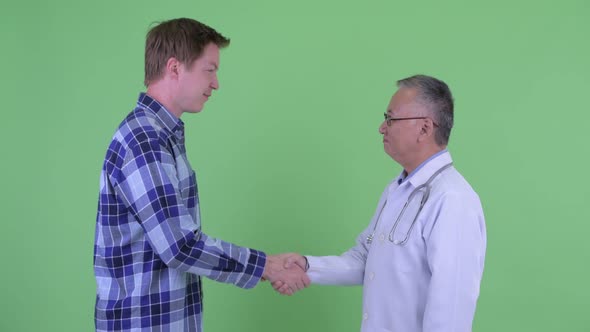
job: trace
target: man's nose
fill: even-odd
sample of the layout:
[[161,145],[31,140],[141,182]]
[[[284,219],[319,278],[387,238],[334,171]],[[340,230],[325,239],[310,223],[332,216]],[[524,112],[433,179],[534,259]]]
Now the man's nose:
[[217,76],[215,74],[215,76],[212,82],[211,83],[211,88],[216,90],[219,89],[219,84]]
[[379,133],[383,135],[384,133],[385,135],[386,125],[386,121],[383,121],[379,127]]

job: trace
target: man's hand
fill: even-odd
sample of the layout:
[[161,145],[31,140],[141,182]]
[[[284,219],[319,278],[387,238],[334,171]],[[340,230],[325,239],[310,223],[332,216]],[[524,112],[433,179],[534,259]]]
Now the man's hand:
[[307,259],[303,256],[299,254],[295,253],[288,253],[286,254],[280,255],[283,259],[285,269],[289,269],[295,265],[296,265],[302,269],[306,272],[308,267],[307,264]]
[[[274,289],[284,295],[291,295],[300,290],[307,287],[311,282],[305,272],[306,261],[304,257],[298,254],[290,253],[280,255],[268,256],[263,275],[264,279],[269,280],[272,284]],[[302,263],[304,267],[301,267],[300,263]]]
[[[305,272],[307,268],[307,262],[306,258],[299,254],[295,253],[288,253],[275,256],[277,258],[282,262],[282,265],[285,271],[295,271],[298,273],[303,273],[304,277],[302,281],[304,284],[303,288],[308,286],[311,282]],[[297,291],[301,289],[300,284],[296,279],[295,281],[295,285],[290,281],[293,279],[285,278],[279,278],[275,280],[271,280],[272,285],[275,290],[284,295],[291,295]]]

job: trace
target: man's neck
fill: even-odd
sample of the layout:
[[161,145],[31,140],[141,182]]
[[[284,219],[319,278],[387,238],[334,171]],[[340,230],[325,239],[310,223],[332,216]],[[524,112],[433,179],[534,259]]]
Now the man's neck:
[[401,165],[404,166],[404,171],[406,176],[410,174],[423,163],[437,153],[447,148],[445,146],[441,146],[435,145],[430,148],[425,149],[419,154],[416,157],[412,162],[407,165]]
[[173,99],[171,94],[161,82],[155,82],[157,83],[150,84],[147,89],[146,94],[152,98],[156,100],[161,104],[172,114],[176,117],[180,119],[182,112],[178,110],[174,103],[172,101]]

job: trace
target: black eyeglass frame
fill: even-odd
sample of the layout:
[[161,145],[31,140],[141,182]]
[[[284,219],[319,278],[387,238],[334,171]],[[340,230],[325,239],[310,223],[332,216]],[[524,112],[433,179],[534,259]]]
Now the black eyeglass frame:
[[[389,128],[389,126],[391,126],[392,121],[412,120],[419,119],[428,119],[431,117],[424,117],[426,116],[418,117],[413,117],[399,118],[395,118],[391,117],[386,113],[384,113],[384,120]],[[433,124],[438,127],[438,124],[431,119]]]

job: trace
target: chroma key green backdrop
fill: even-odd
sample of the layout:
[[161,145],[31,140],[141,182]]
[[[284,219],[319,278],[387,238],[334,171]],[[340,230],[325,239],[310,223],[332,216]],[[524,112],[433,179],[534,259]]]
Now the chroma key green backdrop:
[[[384,153],[378,128],[397,79],[418,73],[439,77],[449,84],[456,98],[456,123],[449,147],[456,165],[480,195],[484,206],[488,231],[486,266],[473,331],[590,331],[590,249],[589,178],[590,4],[584,0],[542,1],[258,1],[3,1],[0,5],[0,84],[2,168],[0,251],[0,331],[92,331],[95,294],[92,258],[99,175],[106,148],[117,125],[132,108],[142,87],[144,37],[152,22],[178,17],[198,18],[231,38],[231,46],[221,52],[220,88],[199,115],[186,115],[188,157],[198,174],[204,229],[209,235],[272,253],[295,251],[314,255],[339,254],[354,244],[355,236],[368,224],[383,188],[401,169]],[[361,287],[313,287],[288,298],[277,295],[266,283],[247,291],[205,279],[205,331],[359,331],[361,316]]]

